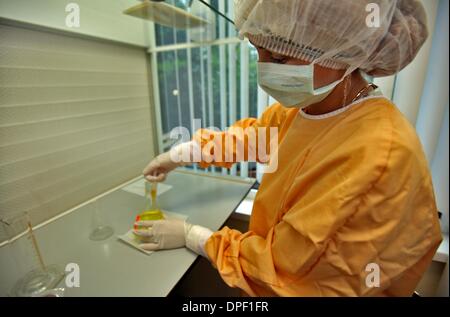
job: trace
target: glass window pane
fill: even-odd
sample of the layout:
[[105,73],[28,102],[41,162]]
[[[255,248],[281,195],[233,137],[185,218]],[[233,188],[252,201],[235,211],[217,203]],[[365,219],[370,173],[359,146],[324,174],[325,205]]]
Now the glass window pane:
[[[224,23],[226,31],[226,38],[229,33],[229,28],[230,22],[218,14],[213,11],[198,0],[166,0],[164,3],[177,7],[209,22],[208,26],[203,28],[193,28],[191,33],[196,33],[201,38],[208,34],[208,40],[210,41],[218,38],[220,25]],[[155,24],[156,46],[166,45],[181,44],[186,43],[188,39],[186,29],[179,29],[175,30],[176,36],[174,36],[174,29],[170,27],[164,26],[159,24]],[[209,2],[212,7],[219,11],[219,0],[210,0],[212,1],[205,0],[205,2]],[[224,0],[225,8],[222,13],[227,16],[228,5],[230,0]]]
[[174,128],[181,124],[181,117],[178,111],[179,105],[177,78],[176,56],[175,52],[165,52],[158,54],[158,68],[160,92],[161,108],[163,131],[164,134],[169,132]]
[[[162,46],[176,44],[180,45],[179,49],[170,51],[157,53],[161,117],[163,134],[168,134],[174,127],[182,126],[191,130],[191,106],[193,111],[193,119],[201,119],[202,127],[216,127],[221,128],[221,124],[226,118],[225,128],[229,125],[235,123],[229,121],[230,115],[230,103],[231,93],[235,96],[235,106],[236,120],[240,120],[241,108],[241,67],[248,67],[248,85],[243,92],[248,94],[249,104],[249,117],[257,117],[258,94],[257,89],[257,52],[249,43],[249,65],[242,65],[240,58],[241,44],[204,45],[200,47],[186,48],[182,46],[196,32],[183,30],[179,30],[157,25],[155,30],[157,46]],[[220,24],[225,25],[225,36],[236,36],[235,32],[229,27],[228,22],[222,24],[223,19],[215,22],[216,34],[219,34]],[[187,8],[189,1],[178,1],[172,0],[168,2],[182,8]],[[235,68],[235,82],[230,87],[230,64]],[[235,51],[235,60],[230,60],[229,51],[230,45]],[[253,176],[256,164],[249,164],[249,175]],[[219,0],[211,0],[211,6],[219,8]],[[225,109],[220,105],[222,99],[226,100]],[[225,1],[225,12],[227,12],[229,3]],[[237,164],[236,168],[239,176],[241,167]],[[217,167],[216,171],[222,171]],[[235,89],[232,93],[230,89]]]

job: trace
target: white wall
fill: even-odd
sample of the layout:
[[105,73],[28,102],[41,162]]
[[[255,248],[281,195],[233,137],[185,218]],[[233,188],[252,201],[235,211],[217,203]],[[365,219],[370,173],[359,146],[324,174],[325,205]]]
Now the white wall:
[[151,125],[153,121],[150,105],[146,50],[143,48],[43,31],[0,24],[0,218],[12,212],[29,211],[33,224],[38,224],[140,175],[144,167],[154,155]]
[[[70,109],[77,115],[84,116],[83,112],[97,112],[98,121],[80,120],[67,126],[82,131],[86,124],[92,124],[91,129],[103,129],[100,121],[103,117],[102,111],[108,116],[116,109],[124,109],[123,113],[117,112],[116,123],[123,119],[133,125],[110,132],[104,131],[90,136],[72,135],[75,140],[67,140],[66,144],[78,142],[92,143],[105,133],[110,140],[118,134],[130,133],[132,129],[143,129],[135,139],[124,137],[110,146],[117,149],[133,142],[140,153],[119,163],[121,171],[117,173],[95,169],[96,177],[90,176],[81,181],[73,182],[84,186],[57,186],[58,181],[50,179],[50,175],[68,180],[72,173],[84,174],[83,169],[77,167],[68,172],[55,172],[55,164],[48,167],[46,161],[40,166],[42,173],[30,173],[23,168],[8,168],[5,153],[11,157],[14,153],[23,154],[9,150],[4,146],[11,144],[11,134],[2,134],[0,149],[2,160],[0,168],[0,210],[22,210],[20,204],[26,204],[29,194],[24,194],[19,190],[9,191],[18,179],[30,178],[30,184],[39,184],[33,187],[38,201],[28,202],[35,212],[34,224],[39,223],[138,175],[150,158],[154,156],[152,131],[153,119],[150,113],[147,59],[146,49],[150,41],[149,30],[152,24],[143,20],[125,15],[121,12],[141,1],[132,0],[0,0],[0,52],[1,60],[0,83],[2,112],[0,129],[11,129],[50,116],[49,123],[58,115],[68,118],[68,114],[61,114],[62,109]],[[80,6],[80,28],[66,27],[66,5],[73,2]],[[30,155],[41,157],[41,152],[47,149],[58,151],[58,145],[43,141],[45,146],[38,147],[38,143],[29,142],[21,144]],[[65,187],[78,192],[56,196],[50,189],[53,185],[56,191]],[[106,136],[96,150],[107,154],[109,145]],[[95,163],[88,163],[84,166],[93,170],[97,165],[107,169],[108,163],[99,160]],[[78,160],[78,156],[72,152],[65,161]],[[132,155],[130,149],[120,151],[120,156]],[[33,134],[31,130],[27,132],[30,137],[39,137],[40,130]],[[65,134],[58,130],[51,135],[62,138]],[[21,110],[21,116],[7,116],[16,111]],[[120,159],[118,153],[107,157],[116,160]],[[103,184],[92,184],[104,176]],[[60,34],[46,31],[48,29],[65,32]],[[71,33],[83,36],[65,36]],[[96,39],[106,39],[114,42],[100,41]],[[19,172],[28,174],[20,178]],[[51,110],[39,111],[40,107]],[[135,116],[136,123],[129,116]],[[40,124],[43,130],[46,124]],[[60,128],[66,127],[61,123]]]
[[446,109],[448,108],[449,96],[449,4],[448,0],[441,0],[439,6],[434,36],[428,62],[425,65],[427,68],[423,91],[420,102],[420,109],[418,113],[416,124],[416,128],[423,144],[425,152],[430,163],[433,161],[441,131],[441,127]]
[[[129,44],[148,47],[149,42],[148,33],[148,27],[149,23],[143,20],[123,14],[124,10],[141,2],[136,0],[0,0],[0,17],[13,21],[24,22],[36,25],[107,39]],[[77,3],[80,8],[80,28],[68,28],[65,23],[67,14],[65,6],[70,3]]]
[[441,128],[441,132],[437,147],[431,167],[432,171],[434,189],[435,189],[437,207],[441,211],[443,215],[441,220],[442,230],[447,233],[449,232],[449,102],[446,103],[447,110],[444,116],[444,121]]
[[415,125],[425,82],[431,49],[439,0],[422,0],[428,19],[429,37],[421,49],[414,61],[397,75],[397,79],[393,98],[394,102],[397,106],[413,125]]
[[432,171],[438,209],[443,213],[442,226],[444,231],[448,232],[449,199],[448,201],[449,185],[449,168],[448,164],[449,160],[448,134],[449,128],[448,122],[449,110],[449,4],[448,0],[441,0],[439,4],[432,47],[427,65],[426,80],[424,86],[421,100],[416,122],[416,129],[423,145],[425,153],[430,164]]

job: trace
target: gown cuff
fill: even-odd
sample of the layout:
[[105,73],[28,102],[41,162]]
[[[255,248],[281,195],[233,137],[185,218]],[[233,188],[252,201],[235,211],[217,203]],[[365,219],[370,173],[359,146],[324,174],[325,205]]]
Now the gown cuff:
[[194,139],[188,142],[182,143],[173,147],[170,151],[171,159],[175,162],[180,163],[181,166],[189,165],[198,161],[200,161],[201,155],[201,147]]
[[205,245],[207,241],[211,236],[213,232],[207,228],[200,226],[196,225],[192,225],[189,229],[186,235],[186,246],[193,251],[198,254],[204,256],[202,257],[208,258],[205,249]]

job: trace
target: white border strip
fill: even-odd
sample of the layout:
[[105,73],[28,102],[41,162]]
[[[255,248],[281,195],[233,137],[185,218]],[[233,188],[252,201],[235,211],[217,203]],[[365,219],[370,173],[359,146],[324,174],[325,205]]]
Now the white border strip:
[[207,41],[199,43],[188,43],[178,44],[159,46],[155,48],[152,48],[148,49],[148,53],[156,53],[170,51],[186,49],[191,48],[195,48],[208,46],[212,46],[228,44],[236,44],[241,42],[241,41],[238,37],[234,37],[232,38],[227,38],[219,39],[212,41]]

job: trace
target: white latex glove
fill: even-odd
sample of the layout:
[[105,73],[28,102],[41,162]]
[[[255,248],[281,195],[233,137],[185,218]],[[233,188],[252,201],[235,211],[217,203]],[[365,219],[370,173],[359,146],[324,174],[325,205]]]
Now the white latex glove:
[[153,251],[165,249],[172,249],[181,248],[186,246],[193,251],[206,257],[204,246],[206,242],[212,234],[212,231],[206,228],[188,223],[183,220],[175,218],[170,218],[165,220],[151,221],[140,221],[135,223],[136,226],[145,227],[145,229],[134,230],[135,234],[141,237],[143,243],[139,246],[143,249],[149,251]]
[[186,143],[183,143],[173,148],[168,152],[161,154],[151,161],[143,171],[143,173],[146,179],[151,182],[161,182],[165,180],[168,173],[178,167],[187,165],[192,163],[192,159],[193,151],[199,151],[199,147],[195,141],[191,141]]
[[168,173],[180,166],[179,163],[173,162],[170,156],[170,152],[166,152],[156,157],[156,158],[151,161],[143,171],[143,173],[146,179],[151,182],[163,182],[166,178]]
[[185,230],[189,230],[190,225],[184,221],[179,219],[167,219],[169,220],[147,221],[139,221],[134,224],[140,227],[144,227],[147,229],[140,229],[134,230],[134,233],[142,238],[142,241],[147,243],[140,244],[140,247],[148,251],[153,251],[163,249],[172,249],[184,247],[186,243],[185,235],[186,236]]

